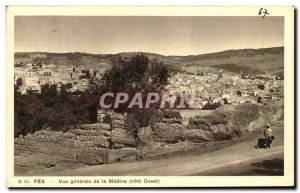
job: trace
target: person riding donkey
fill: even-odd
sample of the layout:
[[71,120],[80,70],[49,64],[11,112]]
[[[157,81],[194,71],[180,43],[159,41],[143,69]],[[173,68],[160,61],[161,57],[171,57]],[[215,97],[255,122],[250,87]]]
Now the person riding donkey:
[[256,149],[263,148],[265,149],[270,148],[272,142],[275,138],[272,134],[272,129],[270,128],[270,124],[268,124],[265,126],[264,133],[264,138],[259,138],[257,141],[257,145],[255,147]]
[[270,128],[270,124],[266,124],[266,126],[264,130],[264,135],[267,143],[267,147],[270,148],[270,146],[272,142],[272,141],[274,138],[274,136],[272,134],[272,129]]

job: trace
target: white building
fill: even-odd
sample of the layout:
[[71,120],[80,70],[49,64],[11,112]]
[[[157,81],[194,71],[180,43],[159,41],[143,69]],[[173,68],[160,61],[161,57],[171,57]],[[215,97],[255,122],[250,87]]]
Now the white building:
[[15,73],[14,71],[15,78],[14,76],[15,81],[15,85],[19,77],[22,81],[22,85],[18,88],[22,95],[23,94],[27,94],[25,93],[29,90],[40,93],[41,91],[40,83],[39,74],[37,70],[28,69],[24,68],[15,68]]

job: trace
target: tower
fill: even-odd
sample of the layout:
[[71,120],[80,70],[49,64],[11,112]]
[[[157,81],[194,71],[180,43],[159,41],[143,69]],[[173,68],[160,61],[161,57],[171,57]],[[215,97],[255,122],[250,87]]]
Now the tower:
[[270,88],[270,84],[269,81],[266,81],[265,86],[265,91],[269,93]]

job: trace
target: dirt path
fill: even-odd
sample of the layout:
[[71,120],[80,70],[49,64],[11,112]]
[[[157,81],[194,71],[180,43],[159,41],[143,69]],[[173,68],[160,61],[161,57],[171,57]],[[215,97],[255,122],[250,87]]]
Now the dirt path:
[[188,175],[283,175],[283,121],[279,122],[276,122],[271,125],[276,138],[273,143],[271,149],[255,149],[254,147],[259,137],[262,137],[262,131],[251,134],[243,139],[239,140],[233,145],[211,152],[186,156],[167,159],[144,161],[128,163],[116,163],[108,165],[92,166],[87,166],[82,168],[51,172],[41,175],[62,176],[131,176],[165,176]]

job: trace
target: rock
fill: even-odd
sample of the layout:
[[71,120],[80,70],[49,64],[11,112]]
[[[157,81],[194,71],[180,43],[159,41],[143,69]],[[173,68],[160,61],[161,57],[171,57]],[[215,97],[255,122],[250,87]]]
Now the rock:
[[121,149],[111,149],[109,153],[108,163],[111,163],[121,161],[135,161],[138,154],[138,153],[137,149],[133,148],[123,148]]
[[112,120],[124,120],[125,119],[124,115],[123,115],[119,113],[112,113],[114,114],[110,114],[112,115],[110,116]]
[[176,123],[181,124],[182,123],[182,119],[174,118],[163,118],[161,122],[172,124]]
[[[115,143],[117,142],[113,143],[112,148],[117,149],[125,148],[128,147],[128,146],[121,143]],[[133,144],[132,147],[134,146]]]
[[109,146],[109,144],[108,137],[96,136],[78,136],[77,146],[78,145],[88,147],[101,147],[108,148]]
[[201,130],[210,131],[211,123],[199,123],[195,122],[197,123],[193,122],[192,124],[191,122],[187,125],[187,129],[189,130],[192,129],[196,129]]
[[105,163],[105,162],[99,155],[95,154],[82,154],[84,155],[80,155],[77,160],[79,162],[86,165],[100,165]]
[[212,135],[215,141],[228,140],[232,138],[233,136],[232,130],[227,129],[225,125],[221,124],[216,124],[218,125],[214,125],[211,127],[212,131]]
[[108,159],[109,149],[107,148],[88,147],[85,146],[79,146],[76,153],[76,161],[86,165],[98,165],[102,164],[107,163]]
[[51,162],[47,164],[47,168],[51,168],[56,166],[56,163],[52,162]]
[[98,123],[94,124],[84,124],[80,126],[81,129],[86,130],[100,130],[111,131],[111,127],[110,124],[106,123]]
[[120,128],[124,128],[125,126],[125,121],[122,119],[112,119],[111,122],[112,128],[115,129]]
[[152,129],[154,137],[154,141],[172,143],[176,143],[184,140],[185,136],[186,129],[183,125],[179,124],[173,124],[159,123],[155,123],[152,127]]
[[111,132],[106,130],[100,130],[102,129],[96,130],[87,130],[79,129],[75,129],[73,130],[72,130],[75,135],[82,136],[104,136],[109,137]]
[[149,126],[147,127],[143,127],[139,129],[139,131],[138,136],[140,141],[144,144],[149,144],[153,142],[154,141],[153,136],[153,132],[151,127]]
[[[124,129],[118,128],[114,128],[111,133],[111,143],[112,141],[113,145],[115,144],[121,144],[128,147],[136,147],[136,142],[134,138],[133,134],[132,134],[128,131],[127,131],[123,128]],[[115,148],[117,148],[116,145]],[[121,145],[120,147],[122,147]]]
[[159,122],[169,123],[167,124],[172,124],[176,123],[181,124],[183,120],[181,115],[179,111],[173,110],[167,110],[163,112],[163,117],[161,121]]
[[212,120],[208,119],[209,118],[199,117],[191,117],[189,120],[189,125],[188,123],[187,129],[197,129],[210,131],[211,129],[209,128],[213,125]]
[[173,118],[182,119],[182,117],[179,111],[173,110],[167,110],[165,111],[164,112],[164,117],[167,118]]
[[22,138],[26,140],[27,140],[32,138],[32,134],[28,133],[27,135]]
[[212,136],[211,136],[210,132],[198,129],[189,129],[191,130],[187,130],[186,135],[186,139],[191,142],[198,143],[208,142],[212,140]]
[[140,159],[147,157],[158,149],[161,148],[161,143],[159,142],[154,141],[154,137],[152,129],[149,125],[148,127],[144,127],[139,129],[138,137],[137,141],[137,145],[138,155]]

